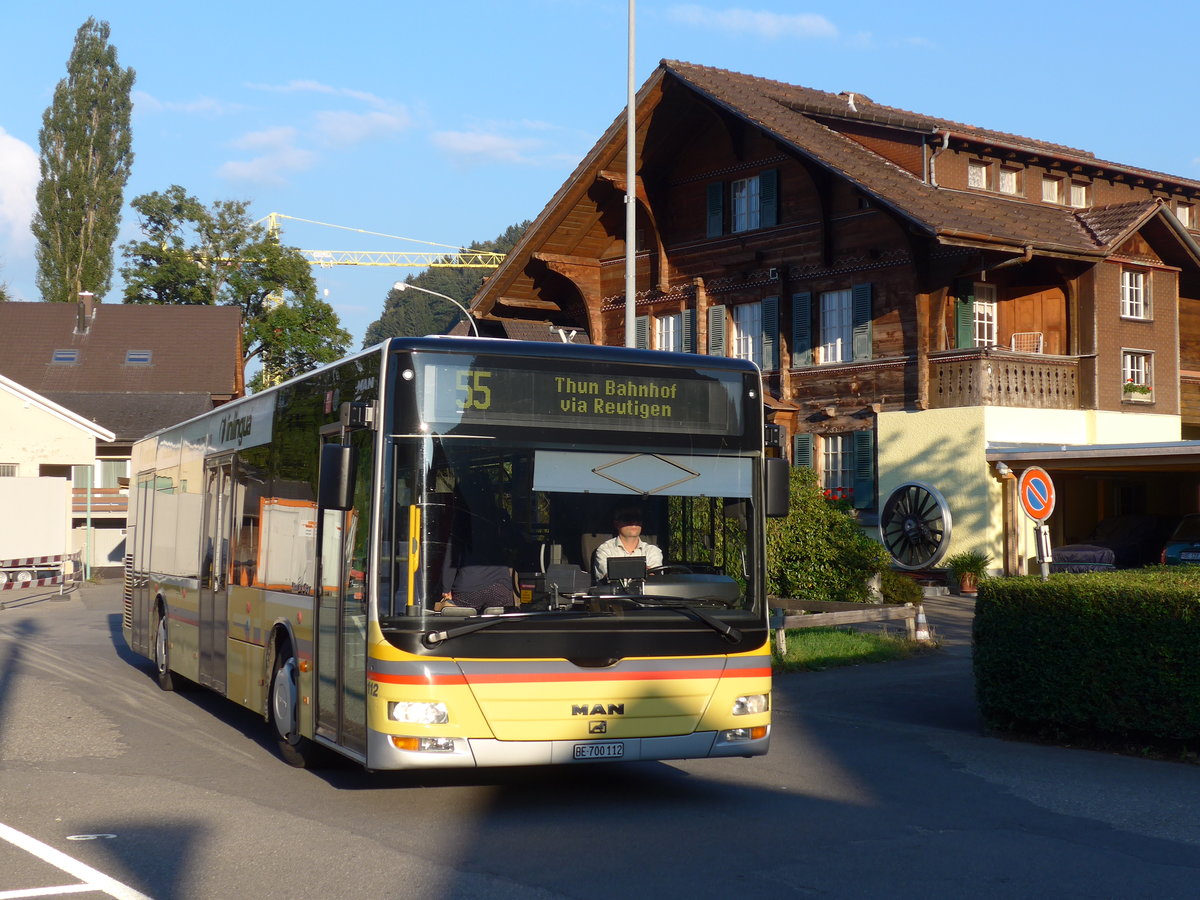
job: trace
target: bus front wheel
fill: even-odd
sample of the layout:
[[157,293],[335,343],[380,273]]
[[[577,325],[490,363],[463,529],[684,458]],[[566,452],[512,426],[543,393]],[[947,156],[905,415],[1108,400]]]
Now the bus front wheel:
[[176,690],[175,678],[170,668],[169,636],[168,631],[167,618],[164,611],[160,609],[158,615],[154,643],[154,659],[156,680],[161,690],[169,692]]
[[270,718],[276,737],[281,757],[290,765],[300,768],[311,766],[316,760],[317,748],[313,743],[299,734],[298,719],[299,712],[298,671],[297,662],[289,647],[283,647],[278,655],[272,679],[269,704]]

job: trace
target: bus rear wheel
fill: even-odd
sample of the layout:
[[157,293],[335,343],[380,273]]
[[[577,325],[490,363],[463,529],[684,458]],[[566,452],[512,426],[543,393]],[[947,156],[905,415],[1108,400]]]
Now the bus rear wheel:
[[156,680],[161,690],[169,692],[177,690],[176,680],[170,668],[169,634],[168,632],[167,617],[161,608],[158,613],[154,642],[154,660]]
[[300,768],[316,765],[319,750],[314,743],[299,734],[298,717],[299,713],[298,664],[290,648],[285,646],[278,655],[271,683],[269,702],[269,714],[281,757],[290,765]]

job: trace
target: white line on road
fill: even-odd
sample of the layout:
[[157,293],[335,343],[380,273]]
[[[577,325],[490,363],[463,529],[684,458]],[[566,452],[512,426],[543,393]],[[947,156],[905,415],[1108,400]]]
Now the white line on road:
[[132,888],[123,884],[50,846],[5,825],[0,822],[0,838],[29,853],[84,882],[80,885],[45,888],[35,891],[28,890],[0,892],[0,900],[92,891],[100,891],[120,900],[151,900],[147,896]]

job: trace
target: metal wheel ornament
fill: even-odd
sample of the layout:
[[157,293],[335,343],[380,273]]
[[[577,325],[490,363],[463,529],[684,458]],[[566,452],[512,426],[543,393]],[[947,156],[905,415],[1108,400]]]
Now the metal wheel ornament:
[[918,570],[933,567],[941,559],[949,545],[952,526],[952,517],[945,499],[935,487],[919,482],[907,482],[897,487],[890,495],[883,506],[879,525],[882,541],[898,567],[909,570]]

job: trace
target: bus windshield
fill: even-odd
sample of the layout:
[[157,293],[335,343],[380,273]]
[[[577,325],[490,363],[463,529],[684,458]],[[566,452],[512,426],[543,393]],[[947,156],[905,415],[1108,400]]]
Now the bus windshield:
[[[410,614],[479,615],[566,610],[599,616],[674,605],[750,613],[760,608],[749,559],[753,559],[753,459],[746,456],[641,451],[627,448],[573,449],[569,446],[504,444],[488,438],[454,437],[419,438],[418,465],[396,465],[395,518],[420,534],[418,557],[395,559],[396,615]],[[397,456],[406,456],[405,440],[396,440]]]

